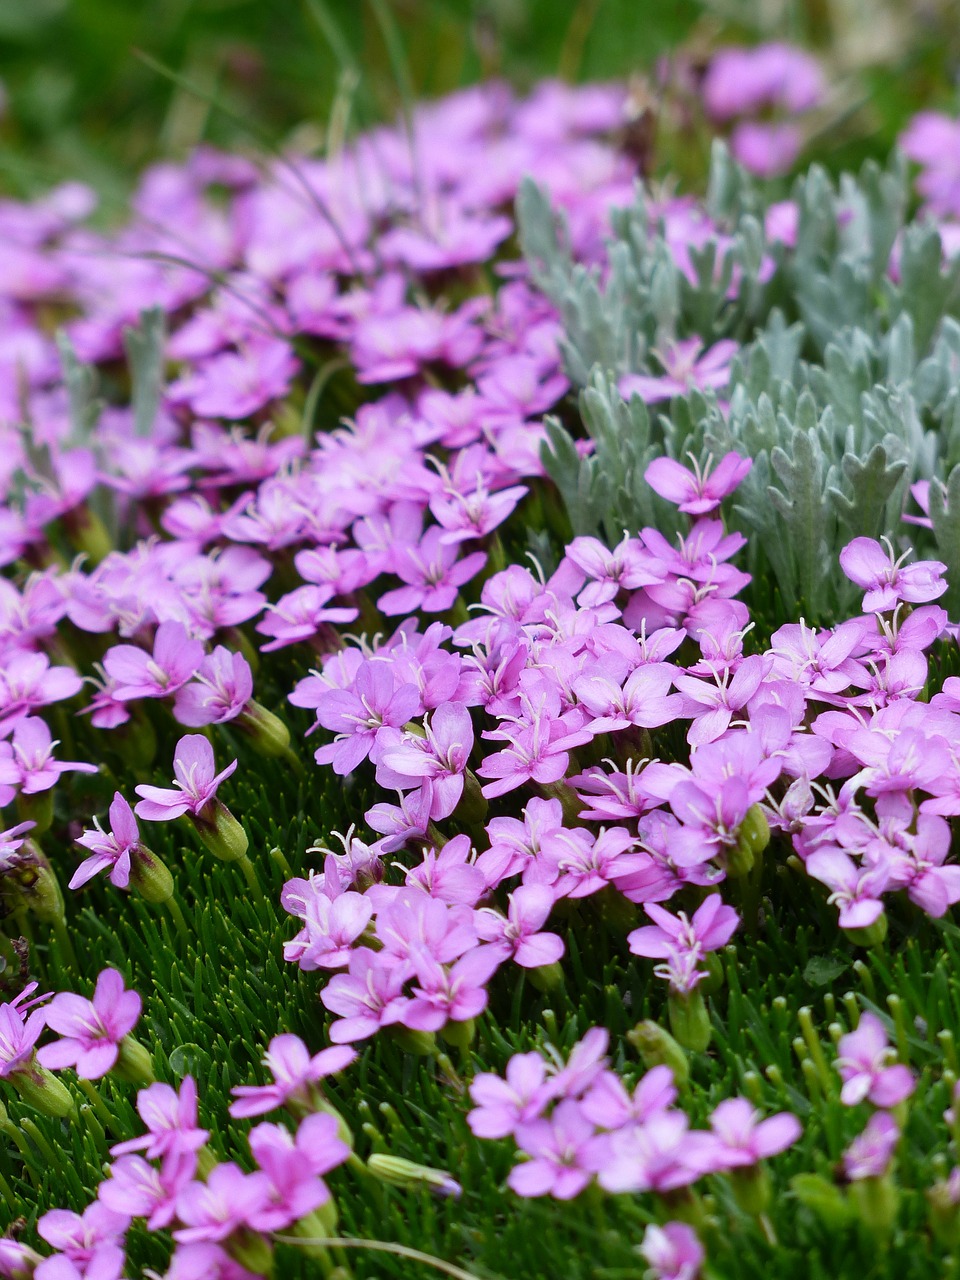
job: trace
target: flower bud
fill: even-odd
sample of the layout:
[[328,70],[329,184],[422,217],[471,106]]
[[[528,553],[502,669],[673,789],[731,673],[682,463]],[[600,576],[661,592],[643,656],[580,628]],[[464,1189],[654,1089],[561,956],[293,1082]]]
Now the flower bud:
[[882,945],[887,936],[888,924],[886,914],[882,914],[871,925],[858,928],[846,928],[842,931],[848,939],[856,945],[866,948],[872,948]]
[[140,844],[135,851],[131,851],[131,862],[130,883],[146,900],[155,903],[165,903],[172,897],[174,890],[174,881],[171,873],[163,861],[144,845]]
[[38,845],[29,839],[24,841],[9,869],[3,874],[3,883],[6,890],[19,900],[19,904],[45,923],[61,923],[65,920],[64,903],[58,880],[49,862]]
[[306,1242],[326,1240],[336,1235],[339,1216],[335,1200],[331,1197],[322,1205],[296,1222],[290,1229],[291,1234],[305,1241],[302,1247],[306,1255],[322,1258],[327,1257],[327,1245]]
[[673,1036],[658,1024],[650,1019],[639,1023],[632,1031],[627,1033],[627,1039],[638,1052],[647,1070],[659,1065],[666,1065],[672,1070],[675,1083],[680,1088],[689,1081],[689,1064],[685,1051]]
[[35,1268],[42,1260],[41,1256],[28,1246],[11,1237],[1,1237],[0,1242],[0,1275],[6,1280],[32,1280]]
[[960,1169],[954,1169],[949,1178],[935,1183],[926,1191],[930,1224],[934,1234],[947,1247],[956,1247],[960,1242]]
[[118,1057],[111,1073],[132,1085],[145,1086],[154,1083],[155,1079],[151,1055],[147,1049],[131,1035],[126,1035],[120,1040]]
[[562,965],[556,961],[551,964],[525,970],[526,974],[533,986],[538,990],[545,993],[563,986],[565,980]]
[[274,757],[283,757],[291,754],[291,741],[288,727],[279,717],[251,698],[234,722],[238,730],[247,734],[263,755]]
[[899,1203],[899,1191],[889,1174],[878,1177],[868,1177],[852,1182],[850,1188],[850,1194],[860,1220],[868,1230],[878,1235],[885,1235],[892,1231],[895,1224]]
[[245,857],[248,847],[248,838],[242,826],[222,802],[215,798],[204,808],[202,817],[193,819],[195,827],[202,841],[214,856],[224,861],[233,861]]
[[734,1196],[739,1207],[746,1213],[754,1217],[759,1217],[766,1212],[770,1205],[772,1194],[769,1176],[764,1166],[759,1163],[755,1165],[732,1169],[729,1176]]
[[671,991],[668,996],[668,1011],[672,1032],[679,1044],[692,1051],[699,1052],[705,1051],[709,1045],[712,1037],[712,1028],[708,1012],[701,992],[696,988],[685,994]]
[[736,845],[728,852],[726,859],[726,867],[728,875],[734,878],[746,875],[753,870],[756,863],[769,843],[770,833],[768,821],[760,805],[754,802],[748,809],[738,829]]
[[820,1175],[811,1173],[802,1173],[794,1176],[790,1183],[791,1191],[798,1201],[813,1212],[828,1228],[837,1229],[849,1224],[854,1211],[843,1191]]
[[444,1197],[459,1198],[462,1193],[462,1187],[445,1171],[433,1168],[394,1155],[374,1153],[367,1160],[367,1168],[376,1177],[386,1182],[403,1187],[428,1187],[434,1194]]
[[75,1102],[73,1096],[56,1076],[41,1066],[34,1058],[28,1066],[10,1073],[7,1077],[25,1103],[44,1114],[57,1118],[67,1118],[75,1113]]
[[433,1056],[437,1051],[436,1039],[434,1033],[412,1030],[397,1024],[387,1027],[388,1034],[403,1051],[419,1056]]
[[463,1021],[448,1020],[440,1032],[441,1037],[448,1043],[458,1048],[463,1052],[467,1051],[474,1038],[476,1029],[475,1020],[471,1018]]

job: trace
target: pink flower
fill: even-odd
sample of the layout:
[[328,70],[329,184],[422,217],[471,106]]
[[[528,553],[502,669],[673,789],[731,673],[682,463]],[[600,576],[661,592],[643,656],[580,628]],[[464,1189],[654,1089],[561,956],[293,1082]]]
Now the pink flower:
[[112,696],[121,701],[143,698],[163,698],[175,693],[195,674],[205,655],[202,642],[190,638],[181,622],[162,622],[157,629],[152,656],[136,645],[118,645],[108,650],[103,660],[104,669],[113,683]]
[[481,946],[468,951],[448,969],[425,951],[419,951],[410,957],[419,985],[413,988],[413,997],[401,1014],[402,1023],[413,1030],[440,1031],[448,1021],[463,1022],[478,1016],[487,1005],[487,994],[485,985],[503,959],[495,947]]
[[782,1112],[763,1121],[746,1098],[729,1098],[718,1104],[710,1118],[710,1126],[717,1140],[716,1151],[722,1167],[731,1168],[750,1166],[765,1158],[778,1154],[797,1141],[802,1131],[799,1121],[790,1112]]
[[190,727],[198,727],[212,723],[223,723],[235,718],[243,711],[253,693],[253,677],[249,664],[241,654],[218,645],[211,654],[204,657],[195,674],[196,678],[178,690],[174,707],[174,716],[180,724]]
[[318,764],[330,763],[337,774],[349,774],[369,755],[376,765],[380,755],[381,731],[385,728],[400,728],[421,711],[419,692],[413,684],[398,682],[393,666],[388,661],[363,661],[355,674],[352,689],[330,688],[313,697],[308,690],[290,696],[296,706],[310,705],[316,708],[317,723],[337,735],[333,744],[319,748],[315,755]]
[[693,1228],[682,1222],[667,1222],[662,1227],[652,1223],[647,1227],[638,1250],[650,1267],[650,1280],[697,1280],[706,1256],[703,1248]]
[[900,1128],[886,1111],[878,1111],[871,1116],[864,1130],[849,1146],[843,1157],[844,1170],[847,1178],[852,1181],[883,1176],[889,1169],[900,1134]]
[[37,1057],[43,1067],[56,1070],[72,1065],[81,1079],[98,1079],[111,1070],[117,1062],[121,1040],[134,1028],[140,1016],[143,1002],[137,992],[125,989],[123,977],[118,971],[108,968],[99,974],[92,1000],[67,992],[57,993],[45,1012],[47,1026],[64,1038],[39,1049]]
[[177,1197],[181,1190],[189,1184],[195,1171],[195,1155],[182,1153],[166,1158],[159,1169],[139,1155],[123,1155],[110,1166],[110,1177],[99,1184],[98,1199],[112,1211],[130,1217],[144,1217],[149,1230],[154,1231],[168,1227],[177,1215]]
[[691,454],[692,471],[667,456],[655,459],[648,466],[644,477],[647,482],[660,496],[677,505],[681,512],[697,516],[714,511],[721,501],[733,492],[749,472],[753,461],[730,451],[711,472],[712,456],[702,472],[695,458]]
[[441,527],[430,526],[419,543],[399,546],[392,571],[407,585],[387,592],[377,600],[378,607],[388,616],[411,613],[418,609],[428,613],[440,613],[452,607],[457,597],[459,587],[474,577],[486,563],[486,554],[477,550],[458,561],[458,544],[444,541],[445,533]]
[[131,855],[140,847],[139,830],[132,810],[120,792],[115,792],[109,811],[111,830],[105,833],[95,817],[95,830],[84,832],[75,842],[92,851],[93,856],[82,861],[68,884],[71,889],[77,889],[103,870],[110,868],[109,879],[115,886],[126,889],[129,884],[131,869]]
[[892,1108],[912,1094],[916,1083],[913,1073],[904,1065],[895,1063],[895,1051],[889,1045],[883,1024],[877,1016],[869,1012],[863,1012],[856,1030],[842,1037],[838,1044],[838,1056],[835,1065],[844,1082],[841,1092],[841,1101],[850,1107],[866,1099],[879,1108]]
[[719,894],[709,894],[690,919],[682,911],[675,916],[653,903],[645,904],[644,910],[657,923],[633,931],[628,937],[628,944],[632,953],[650,958],[668,958],[673,951],[688,951],[700,955],[718,949],[726,944],[740,923],[738,912],[724,904]]
[[505,1137],[514,1133],[518,1126],[539,1118],[554,1095],[554,1091],[547,1079],[547,1066],[542,1056],[536,1052],[512,1055],[507,1065],[505,1080],[491,1072],[476,1075],[468,1089],[475,1106],[467,1116],[469,1127],[477,1137],[492,1139]]
[[527,884],[509,894],[507,919],[489,908],[482,908],[476,913],[475,920],[478,934],[482,940],[492,943],[506,956],[512,956],[517,964],[525,968],[543,967],[558,962],[564,952],[564,941],[556,934],[539,932],[554,906],[554,891],[545,884]]
[[135,810],[136,815],[148,821],[168,821],[187,813],[198,816],[215,797],[219,784],[236,770],[236,759],[220,773],[216,775],[213,748],[207,738],[202,735],[186,735],[177,742],[174,758],[174,772],[177,785],[173,790],[144,784],[136,787],[136,794],[142,797]]
[[179,1092],[166,1083],[156,1083],[138,1092],[137,1109],[148,1130],[148,1134],[114,1145],[111,1149],[111,1155],[120,1156],[143,1149],[148,1159],[161,1159],[195,1152],[204,1146],[210,1132],[197,1126],[197,1090],[195,1080],[189,1075],[182,1080]]
[[387,729],[381,735],[382,746],[377,769],[377,780],[381,785],[403,790],[427,780],[432,784],[431,818],[439,820],[450,816],[456,808],[464,790],[464,774],[474,742],[474,732],[469,711],[462,703],[449,702],[439,705],[424,725],[424,736]]
[[52,788],[65,771],[97,773],[97,765],[81,762],[67,762],[54,759],[52,750],[60,743],[53,739],[46,723],[37,717],[28,717],[18,721],[13,729],[12,740],[0,742],[0,790],[5,786],[19,787],[24,795],[38,794]]
[[245,1174],[233,1163],[216,1165],[204,1182],[190,1182],[179,1190],[176,1202],[176,1212],[184,1226],[174,1231],[174,1239],[183,1243],[208,1242],[218,1243],[245,1227],[254,1228],[258,1215],[266,1209],[271,1193],[271,1183],[266,1174],[261,1172]]
[[7,1078],[28,1069],[34,1053],[34,1047],[46,1024],[46,1010],[36,1009],[26,1017],[25,1013],[47,997],[29,998],[36,989],[37,983],[30,983],[14,1000],[0,1004],[0,1078]]
[[350,1157],[350,1148],[338,1137],[338,1120],[330,1114],[313,1114],[302,1120],[295,1137],[283,1125],[263,1123],[251,1130],[249,1137],[250,1148],[258,1164],[269,1180],[268,1204],[250,1217],[251,1226],[260,1231],[280,1230],[299,1220],[329,1200],[330,1193],[320,1175],[345,1162]]
[[921,561],[911,565],[902,564],[909,552],[894,560],[891,547],[886,552],[878,542],[861,536],[846,545],[840,554],[840,564],[846,576],[857,585],[865,589],[863,608],[866,612],[885,612],[893,610],[898,602],[925,603],[938,598],[947,591],[947,583],[940,578],[947,565],[936,561]]
[[724,388],[729,381],[732,359],[738,348],[738,343],[726,339],[718,342],[701,356],[703,344],[699,338],[692,337],[671,343],[664,352],[654,352],[664,371],[661,376],[629,374],[621,378],[618,386],[621,395],[627,400],[637,393],[646,403],[656,403],[677,396],[687,396],[694,387],[702,390]]
[[236,1086],[231,1090],[237,1101],[230,1105],[230,1114],[236,1118],[260,1115],[290,1103],[294,1107],[302,1108],[314,1105],[316,1093],[314,1087],[323,1079],[344,1069],[356,1059],[356,1050],[340,1045],[322,1050],[311,1057],[302,1039],[292,1034],[282,1034],[272,1039],[262,1062],[274,1076],[273,1084],[261,1086]]
[[576,1101],[568,1099],[559,1103],[549,1118],[530,1121],[517,1127],[515,1137],[520,1150],[530,1158],[514,1167],[508,1178],[508,1184],[516,1194],[526,1197],[549,1195],[558,1200],[567,1200],[576,1197],[592,1181],[602,1146],[592,1123],[587,1119]]

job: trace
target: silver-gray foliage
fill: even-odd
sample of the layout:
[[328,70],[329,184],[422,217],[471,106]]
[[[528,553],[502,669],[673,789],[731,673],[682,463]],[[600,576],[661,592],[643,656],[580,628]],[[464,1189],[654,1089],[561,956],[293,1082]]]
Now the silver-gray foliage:
[[[717,231],[700,249],[690,249],[691,274],[681,270],[642,188],[630,208],[615,212],[604,267],[578,265],[567,248],[565,226],[542,191],[528,181],[517,199],[521,241],[534,283],[552,299],[562,317],[565,370],[579,391],[581,418],[596,447],[582,458],[569,428],[550,420],[544,462],[561,491],[575,532],[598,534],[611,541],[651,523],[668,533],[679,528],[676,513],[644,482],[645,467],[659,454],[703,463],[731,449],[751,457],[755,465],[733,498],[728,522],[748,535],[747,560],[759,591],[775,582],[787,610],[822,619],[854,606],[858,592],[838,574],[837,553],[853,536],[883,537],[907,545],[904,513],[911,483],[929,480],[932,535],[913,527],[909,540],[948,563],[952,585],[947,603],[953,617],[960,615],[960,260],[947,261],[935,226],[904,220],[908,203],[904,165],[896,156],[885,170],[873,162],[835,182],[818,166],[797,180],[792,193],[799,214],[795,249],[769,242],[764,231],[765,210],[754,186],[718,142],[713,153],[706,208]],[[666,405],[646,407],[636,395],[626,404],[616,386],[630,372],[654,373],[650,355],[669,341],[697,335],[706,346],[726,337],[741,343],[724,403],[696,389]]]

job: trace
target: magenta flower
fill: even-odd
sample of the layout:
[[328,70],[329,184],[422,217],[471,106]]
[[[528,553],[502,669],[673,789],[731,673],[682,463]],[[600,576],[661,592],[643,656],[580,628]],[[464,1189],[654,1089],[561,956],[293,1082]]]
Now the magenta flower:
[[721,1166],[730,1169],[752,1165],[763,1159],[778,1154],[797,1141],[802,1131],[799,1121],[790,1112],[783,1112],[763,1120],[746,1098],[729,1098],[718,1104],[710,1118],[710,1126],[717,1140],[716,1154]]
[[696,516],[712,512],[735,490],[752,468],[752,460],[730,451],[711,472],[712,457],[708,457],[706,465],[702,472],[696,459],[690,454],[693,469],[689,470],[680,463],[667,457],[655,458],[648,466],[644,477],[648,484],[662,497],[678,506],[681,512]]
[[105,833],[98,820],[94,818],[95,830],[84,832],[75,842],[92,851],[92,856],[82,861],[68,884],[71,889],[77,889],[103,870],[110,869],[109,880],[115,886],[125,889],[129,886],[131,867],[131,857],[140,847],[139,830],[133,811],[120,792],[115,792],[109,811],[110,831]]
[[703,85],[703,98],[707,110],[713,119],[723,121],[741,115],[752,114],[769,106],[778,106],[793,114],[809,110],[820,103],[825,90],[823,73],[817,60],[805,50],[780,42],[770,42],[750,48],[731,46],[718,49],[711,60]]
[[92,1001],[68,991],[56,994],[45,1012],[47,1026],[61,1036],[61,1040],[42,1047],[37,1056],[42,1066],[55,1070],[73,1065],[81,1079],[99,1079],[113,1068],[119,1056],[120,1043],[133,1029],[140,1017],[142,1002],[138,992],[125,989],[123,977],[118,971],[108,968],[99,974]]
[[886,552],[877,541],[860,536],[845,546],[839,557],[844,574],[857,585],[865,589],[863,608],[866,612],[886,612],[894,609],[898,602],[924,603],[937,599],[947,591],[947,585],[940,576],[946,571],[946,565],[936,561],[920,561],[908,566],[903,563],[909,552],[895,560],[889,544]]
[[[46,1024],[46,1010],[34,1008],[48,997],[29,999],[38,984],[34,982],[27,985],[21,993],[11,1001],[0,1004],[0,1078],[6,1078],[28,1069],[34,1053],[34,1047]],[[25,1016],[28,1009],[33,1009],[29,1016]]]
[[438,820],[449,817],[455,810],[464,791],[464,774],[474,742],[474,732],[469,711],[462,703],[447,702],[440,705],[424,724],[424,736],[408,733],[402,735],[396,730],[383,730],[382,747],[377,769],[377,780],[381,785],[406,790],[426,780],[432,784],[431,819]]
[[83,686],[82,677],[69,667],[51,667],[47,655],[40,653],[16,651],[4,656],[3,668],[0,672],[0,731],[8,730],[12,724],[30,714],[38,707],[72,698]]
[[197,1090],[195,1080],[189,1075],[182,1080],[179,1092],[165,1083],[156,1083],[138,1092],[137,1109],[148,1130],[148,1134],[114,1145],[111,1149],[111,1155],[118,1156],[143,1149],[148,1159],[162,1159],[196,1152],[205,1145],[210,1132],[198,1127]]
[[503,960],[496,947],[480,946],[468,951],[448,969],[423,950],[411,955],[411,962],[420,985],[413,988],[413,997],[400,1014],[403,1024],[413,1030],[440,1031],[448,1021],[465,1022],[479,1015],[487,1005],[486,983]]
[[[121,1245],[129,1224],[129,1216],[115,1212],[102,1203],[95,1201],[86,1207],[82,1215],[66,1210],[52,1210],[42,1215],[37,1224],[38,1234],[53,1248],[57,1250],[92,1278],[102,1275],[100,1268],[107,1262],[103,1253],[104,1245],[118,1248],[120,1263],[117,1274],[122,1270],[123,1252]],[[97,1262],[93,1269],[88,1269],[95,1257]]]
[[558,962],[564,952],[564,941],[556,934],[539,932],[553,908],[555,895],[549,886],[541,884],[527,884],[510,893],[507,917],[489,908],[483,908],[476,913],[475,922],[479,937],[499,948],[504,957],[512,956],[517,964],[525,968],[538,968]]
[[[371,901],[362,894],[348,891],[329,898],[317,885],[318,876],[308,881],[287,881],[281,901],[285,908],[303,920],[304,927],[293,941],[284,944],[284,958],[289,962],[296,962],[303,971],[345,967],[349,962],[352,945],[363,933],[369,923],[373,909]],[[298,903],[302,885],[306,891]]]
[[628,945],[632,954],[659,959],[668,959],[673,951],[689,952],[698,956],[718,949],[726,944],[740,923],[738,912],[724,904],[719,894],[709,894],[690,919],[682,911],[675,916],[653,903],[645,904],[644,910],[657,923],[633,931],[628,937]]
[[142,797],[135,809],[136,815],[148,821],[168,821],[189,813],[198,818],[215,797],[220,783],[235,771],[237,764],[236,759],[222,771],[216,775],[213,748],[207,738],[202,735],[186,735],[177,742],[174,758],[174,769],[176,788],[170,789],[143,784],[136,787],[136,794]]
[[174,1239],[183,1243],[208,1242],[218,1243],[246,1227],[256,1228],[257,1216],[268,1206],[271,1190],[270,1179],[262,1172],[245,1174],[233,1163],[216,1165],[204,1182],[190,1182],[181,1188],[176,1198],[176,1214],[184,1225],[173,1233]]
[[38,794],[52,788],[64,772],[97,773],[97,765],[81,762],[67,762],[54,759],[52,750],[60,743],[53,739],[46,722],[36,717],[28,717],[18,721],[13,729],[12,740],[0,742],[0,788],[7,786],[18,787],[26,795]]
[[505,1080],[493,1073],[482,1073],[475,1076],[469,1088],[470,1095],[475,1105],[467,1117],[470,1128],[477,1137],[492,1139],[512,1135],[519,1126],[539,1118],[556,1093],[547,1078],[547,1064],[538,1052],[513,1055],[507,1063]]
[[135,645],[118,645],[108,650],[103,660],[104,669],[112,682],[112,696],[121,701],[143,698],[163,698],[175,693],[194,676],[204,657],[203,643],[189,637],[181,622],[162,622],[157,629],[152,655]]
[[517,1127],[515,1137],[519,1148],[529,1159],[513,1168],[508,1178],[508,1184],[516,1194],[526,1197],[549,1195],[558,1200],[569,1200],[580,1194],[592,1180],[603,1149],[603,1143],[575,1100],[567,1099],[558,1104],[549,1118],[530,1121]]
[[418,609],[428,613],[440,613],[452,607],[460,587],[474,577],[486,563],[486,554],[477,550],[458,561],[458,544],[444,541],[445,532],[440,526],[430,526],[419,543],[398,547],[392,571],[407,585],[387,592],[378,599],[378,606],[387,617],[411,613]]
[[313,1087],[326,1077],[344,1069],[356,1059],[356,1050],[340,1045],[322,1050],[311,1057],[301,1038],[291,1034],[283,1034],[273,1038],[262,1061],[275,1078],[273,1084],[261,1086],[236,1086],[231,1090],[237,1101],[230,1105],[230,1114],[236,1118],[260,1115],[287,1104],[304,1110],[314,1105],[318,1091]]
[[579,703],[589,711],[592,717],[589,723],[591,732],[598,735],[635,726],[653,728],[670,723],[684,714],[685,701],[681,696],[668,693],[677,672],[668,663],[648,663],[637,667],[628,676],[623,684],[604,673],[602,661],[597,670],[575,680],[574,691]]
[[827,885],[832,890],[828,902],[840,906],[839,923],[841,928],[866,928],[875,923],[885,912],[881,899],[890,879],[888,868],[884,863],[869,867],[860,867],[838,847],[829,846],[815,850],[806,860],[805,867],[809,875]]
[[842,1037],[838,1044],[838,1056],[835,1065],[844,1083],[841,1092],[841,1101],[851,1107],[866,1099],[876,1107],[885,1109],[894,1107],[912,1094],[916,1083],[913,1073],[904,1065],[895,1062],[895,1050],[890,1047],[883,1024],[877,1016],[869,1012],[863,1012],[856,1030]]
[[337,774],[349,774],[369,755],[376,765],[379,758],[381,730],[385,728],[400,728],[421,711],[421,701],[417,688],[411,683],[398,683],[392,664],[376,660],[362,662],[356,672],[352,689],[328,688],[314,697],[308,690],[289,698],[296,705],[304,705],[304,699],[317,710],[317,723],[337,734],[334,742],[317,750],[314,756],[319,764],[330,763]]
[[199,727],[213,723],[223,723],[234,719],[241,714],[252,696],[253,678],[249,664],[241,654],[218,645],[211,654],[204,657],[195,673],[195,679],[178,690],[173,710],[176,721],[188,727]]
[[130,1217],[145,1217],[148,1230],[155,1231],[168,1227],[177,1215],[177,1198],[181,1191],[191,1183],[197,1162],[192,1154],[180,1154],[165,1159],[159,1168],[139,1155],[125,1155],[114,1161],[109,1170],[110,1176],[98,1187],[98,1199],[111,1210]]
[[850,1181],[881,1177],[889,1170],[900,1135],[900,1128],[886,1111],[878,1111],[871,1116],[861,1134],[854,1139],[843,1156],[844,1172]]
[[662,1227],[652,1223],[646,1227],[643,1239],[638,1249],[650,1268],[650,1280],[697,1280],[706,1257],[705,1252],[693,1228],[683,1222],[666,1222]]
[[250,1217],[251,1225],[260,1231],[280,1230],[299,1220],[329,1200],[331,1194],[320,1176],[344,1162],[350,1157],[350,1148],[338,1137],[338,1120],[330,1114],[316,1114],[305,1117],[294,1136],[282,1125],[263,1123],[251,1130],[249,1137],[250,1148],[258,1164],[269,1180],[268,1204]]
[[652,1116],[669,1108],[678,1097],[672,1069],[664,1064],[654,1067],[643,1076],[631,1096],[616,1073],[608,1070],[601,1072],[584,1096],[581,1103],[584,1114],[598,1127],[612,1131],[621,1129],[632,1124],[643,1124]]
[[729,382],[732,359],[738,349],[738,344],[730,340],[721,340],[703,354],[703,344],[699,338],[693,337],[670,343],[664,352],[653,352],[664,370],[661,376],[634,374],[626,374],[618,383],[620,393],[626,400],[636,394],[647,403],[656,403],[677,396],[687,396],[693,388],[704,390],[722,388]]

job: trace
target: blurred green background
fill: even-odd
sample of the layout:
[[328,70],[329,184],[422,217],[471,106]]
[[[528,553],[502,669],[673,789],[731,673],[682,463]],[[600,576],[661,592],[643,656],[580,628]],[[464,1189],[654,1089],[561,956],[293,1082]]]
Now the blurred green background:
[[909,111],[928,103],[954,108],[960,60],[960,9],[955,0],[0,0],[0,76],[7,98],[0,126],[0,187],[23,196],[68,177],[82,177],[99,187],[107,208],[118,206],[138,170],[157,155],[177,155],[201,139],[243,149],[295,139],[303,146],[320,146],[332,111],[346,112],[353,128],[395,113],[405,94],[436,95],[484,76],[501,74],[523,88],[544,74],[576,79],[622,77],[650,68],[659,54],[681,48],[697,58],[719,42],[783,38],[813,46],[825,59],[839,91],[826,124],[826,152],[837,149],[837,165],[857,160],[856,149],[886,150]]

